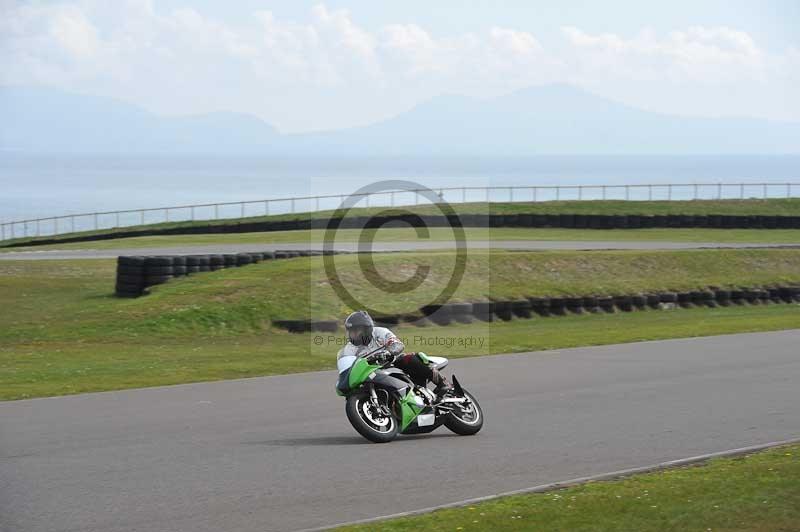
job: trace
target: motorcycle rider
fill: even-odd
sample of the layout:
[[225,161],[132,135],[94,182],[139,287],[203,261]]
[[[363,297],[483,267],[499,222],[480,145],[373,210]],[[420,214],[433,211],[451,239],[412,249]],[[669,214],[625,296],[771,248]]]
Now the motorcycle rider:
[[337,367],[340,374],[350,368],[359,354],[372,351],[382,346],[392,355],[396,357],[393,365],[407,374],[418,386],[425,386],[429,380],[436,385],[435,392],[440,398],[452,388],[445,378],[439,371],[428,364],[424,354],[418,353],[409,353],[403,354],[404,345],[388,328],[376,327],[373,320],[366,311],[361,310],[352,313],[346,319],[344,323],[348,338],[348,343],[337,353]]

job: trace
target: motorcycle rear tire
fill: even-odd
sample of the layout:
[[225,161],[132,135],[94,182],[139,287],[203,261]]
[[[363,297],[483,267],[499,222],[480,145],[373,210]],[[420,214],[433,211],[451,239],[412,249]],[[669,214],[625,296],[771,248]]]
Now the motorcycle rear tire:
[[363,418],[360,412],[363,402],[369,399],[369,396],[365,394],[355,394],[347,397],[345,408],[347,417],[353,427],[360,434],[367,439],[375,443],[387,443],[395,439],[399,431],[399,425],[393,414],[389,416],[390,428],[385,431],[381,431],[375,428]]

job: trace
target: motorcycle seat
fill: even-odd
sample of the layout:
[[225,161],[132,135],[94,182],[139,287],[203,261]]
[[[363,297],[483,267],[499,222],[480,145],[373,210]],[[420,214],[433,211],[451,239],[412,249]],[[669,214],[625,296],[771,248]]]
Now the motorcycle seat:
[[438,370],[445,368],[449,362],[447,358],[443,357],[431,356],[429,354],[428,358],[431,366]]

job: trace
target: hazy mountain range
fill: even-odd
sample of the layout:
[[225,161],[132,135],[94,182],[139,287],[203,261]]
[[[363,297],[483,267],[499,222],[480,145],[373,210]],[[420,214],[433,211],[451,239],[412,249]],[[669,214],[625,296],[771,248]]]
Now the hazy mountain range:
[[0,151],[34,153],[151,154],[253,154],[310,157],[316,156],[457,155],[513,156],[547,154],[800,154],[800,123],[743,118],[693,118],[666,115],[644,111],[602,98],[568,85],[549,85],[525,89],[490,100],[479,100],[457,95],[437,97],[393,118],[367,126],[319,133],[283,135],[266,122],[247,114],[222,112],[180,117],[158,116],[132,104],[100,97],[74,94],[49,88],[0,87]]

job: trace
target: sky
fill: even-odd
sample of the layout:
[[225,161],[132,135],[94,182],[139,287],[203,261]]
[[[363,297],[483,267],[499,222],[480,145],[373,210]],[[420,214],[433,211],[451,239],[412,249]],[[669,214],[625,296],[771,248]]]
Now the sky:
[[170,115],[231,111],[254,114],[286,133],[346,128],[386,119],[442,94],[459,94],[491,99],[534,84],[571,83],[597,94],[647,110],[691,116],[747,116],[800,122],[800,2],[794,1],[575,1],[546,2],[526,1],[320,1],[102,0],[27,2],[0,0],[0,85],[45,86],[130,101],[156,113]]

